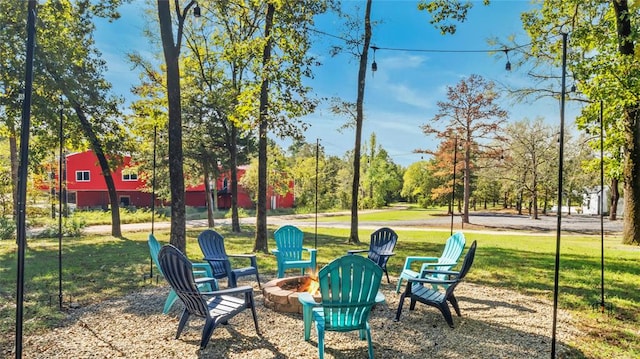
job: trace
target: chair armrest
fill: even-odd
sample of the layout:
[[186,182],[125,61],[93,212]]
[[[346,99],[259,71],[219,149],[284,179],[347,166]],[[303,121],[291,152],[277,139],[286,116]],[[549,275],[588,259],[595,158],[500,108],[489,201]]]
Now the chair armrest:
[[298,294],[298,299],[300,303],[304,306],[318,306],[321,304],[316,302],[311,294],[306,292],[303,292]]
[[279,250],[278,249],[274,249],[270,251],[272,252],[272,253],[277,256],[279,254]]
[[228,255],[228,257],[233,258],[245,258],[250,260],[251,264],[251,266],[257,268],[257,258],[255,254],[234,254],[232,255]]
[[217,287],[217,281],[215,278],[209,277],[201,277],[197,278],[193,278],[195,279],[195,283],[200,284],[211,283],[215,284],[215,287]]
[[207,261],[227,261],[228,259],[229,258],[219,257],[204,257],[203,259]]
[[454,266],[458,263],[454,262],[452,262],[446,263],[448,262],[445,262],[441,263],[424,263],[422,264],[422,268],[430,267],[445,266]]
[[407,279],[408,283],[407,285],[411,285],[411,283],[416,283],[435,284],[452,284],[457,282],[457,280],[445,280],[434,278],[409,278]]
[[388,257],[395,255],[397,253],[391,252],[376,252],[379,256]]
[[216,291],[208,292],[201,292],[202,295],[212,296],[216,296],[234,294],[249,293],[247,292],[253,293],[253,288],[249,286],[240,286],[238,287],[225,289]]
[[421,273],[430,274],[434,274],[451,275],[455,276],[459,275],[460,272],[458,271],[438,270],[426,270]]
[[256,255],[254,254],[228,254],[228,257],[246,258],[256,257]]
[[205,277],[211,277],[213,276],[212,269],[211,265],[207,262],[201,262],[197,263],[192,263],[192,266],[194,275],[200,275],[204,274]]
[[302,249],[310,253],[313,252],[317,251],[317,249],[313,248],[309,248],[303,247]]
[[362,249],[360,250],[349,250],[348,249],[347,254],[351,255],[357,253],[362,253],[369,252],[369,249]]

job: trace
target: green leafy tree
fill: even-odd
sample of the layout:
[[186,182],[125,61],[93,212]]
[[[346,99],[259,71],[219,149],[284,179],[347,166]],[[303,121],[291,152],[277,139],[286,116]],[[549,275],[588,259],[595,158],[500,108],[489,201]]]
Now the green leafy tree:
[[[508,177],[526,197],[530,199],[532,207],[532,219],[539,219],[538,206],[542,183],[553,177],[553,170],[557,166],[549,166],[550,163],[557,163],[556,138],[557,129],[545,124],[541,117],[534,120],[525,119],[509,124],[505,130],[507,139],[505,143],[508,144],[508,162],[506,166],[509,170]],[[520,210],[523,203],[519,203]],[[520,195],[521,200],[524,195]]]
[[[579,91],[590,100],[595,102],[604,101],[609,109],[620,109],[612,111],[613,116],[605,116],[605,127],[609,136],[617,132],[623,140],[622,178],[624,183],[625,208],[624,217],[623,242],[629,244],[640,244],[640,146],[640,128],[636,125],[640,119],[640,87],[635,80],[640,77],[636,48],[639,35],[634,26],[640,14],[640,9],[632,2],[624,0],[587,2],[575,0],[567,1],[554,0],[542,2],[542,6],[522,15],[524,28],[532,39],[533,45],[526,55],[526,60],[535,60],[535,64],[547,68],[549,64],[560,66],[563,51],[558,34],[567,32],[569,49],[566,68],[577,78]],[[593,121],[595,116],[586,116],[585,121]],[[607,148],[608,152],[615,154],[618,150]],[[557,81],[549,81],[550,86],[557,85]]]
[[431,194],[436,185],[436,182],[431,170],[434,164],[434,160],[433,159],[429,161],[421,161],[415,162],[408,166],[403,176],[403,186],[400,194],[412,203],[417,203],[424,208],[434,204],[434,202],[431,198]]

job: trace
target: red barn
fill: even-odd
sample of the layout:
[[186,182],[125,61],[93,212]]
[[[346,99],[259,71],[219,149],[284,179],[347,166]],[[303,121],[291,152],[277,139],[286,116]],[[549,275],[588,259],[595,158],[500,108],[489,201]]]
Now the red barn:
[[[93,151],[89,150],[84,152],[70,154],[66,156],[67,202],[75,204],[76,208],[88,209],[93,208],[107,208],[109,204],[109,198],[105,181],[96,156]],[[145,186],[144,180],[139,179],[138,173],[131,168],[131,157],[126,155],[123,159],[123,165],[112,173],[120,206],[150,207],[152,199],[151,193],[141,191]],[[230,173],[222,174],[217,180],[216,184],[218,199],[218,209],[227,209],[231,207],[231,198]],[[187,187],[185,195],[185,205],[195,207],[206,207],[204,184]],[[268,209],[283,208],[293,208],[293,181],[289,184],[290,192],[283,196],[274,194],[269,187],[268,194],[269,198]],[[238,184],[238,206],[242,208],[254,208],[255,206],[245,189]],[[238,177],[242,178],[246,169],[242,167],[238,169]]]

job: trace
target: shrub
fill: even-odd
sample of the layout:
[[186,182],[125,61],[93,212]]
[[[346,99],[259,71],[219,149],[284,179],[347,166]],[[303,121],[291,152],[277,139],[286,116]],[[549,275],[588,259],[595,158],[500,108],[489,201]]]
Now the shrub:
[[5,217],[0,217],[0,239],[10,239],[15,238],[16,232],[16,226],[15,221],[12,220]]

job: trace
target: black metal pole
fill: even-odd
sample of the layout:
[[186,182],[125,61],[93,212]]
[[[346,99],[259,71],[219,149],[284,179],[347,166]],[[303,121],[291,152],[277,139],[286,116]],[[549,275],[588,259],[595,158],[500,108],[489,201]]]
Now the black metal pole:
[[318,187],[319,165],[319,140],[317,137],[316,146],[316,165],[315,188],[315,227],[314,244],[314,248],[318,249],[317,248],[317,236],[318,214]]
[[59,202],[58,215],[58,252],[59,292],[58,296],[59,302],[59,309],[62,310],[62,304],[63,300],[62,291],[62,246],[63,228],[62,223],[63,201],[63,175],[64,153],[63,146],[64,148],[63,119],[63,100],[61,96],[60,100],[59,117],[59,164],[58,187]]
[[453,180],[452,191],[450,208],[451,210],[451,218],[450,235],[454,234],[453,233],[454,211],[455,193],[456,177],[457,155],[457,134],[454,140],[454,151],[453,172]]
[[28,163],[30,128],[31,102],[33,83],[33,61],[34,55],[36,10],[37,0],[29,0],[27,14],[27,34],[25,72],[25,84],[24,99],[22,105],[21,131],[20,138],[20,162],[19,166],[18,177],[17,240],[18,247],[17,264],[16,326],[16,331],[15,350],[16,358],[22,358],[23,320],[24,284],[24,270],[26,239],[26,193],[28,170]]
[[601,241],[601,296],[600,309],[603,314],[605,309],[604,288],[604,215],[603,211],[604,195],[604,173],[603,142],[603,102],[601,99],[600,104],[600,119],[599,117],[600,125],[600,183],[601,187],[600,196],[600,219]]
[[557,233],[554,278],[554,290],[553,313],[552,338],[551,358],[554,359],[556,355],[556,339],[557,319],[558,297],[559,285],[558,287],[559,276],[560,254],[561,232],[562,204],[563,177],[564,135],[564,118],[566,87],[566,65],[567,43],[567,33],[562,33],[562,43],[563,47],[562,60],[561,101],[560,108],[560,122],[559,145],[559,159],[558,182],[558,190]]
[[[156,151],[157,145],[157,125],[154,125],[153,149],[152,172],[152,182],[151,205],[151,215],[152,213],[151,222],[151,234],[154,234],[155,211],[155,207],[156,175],[156,159],[157,149]],[[150,278],[152,281],[153,275],[153,260],[150,256]]]

